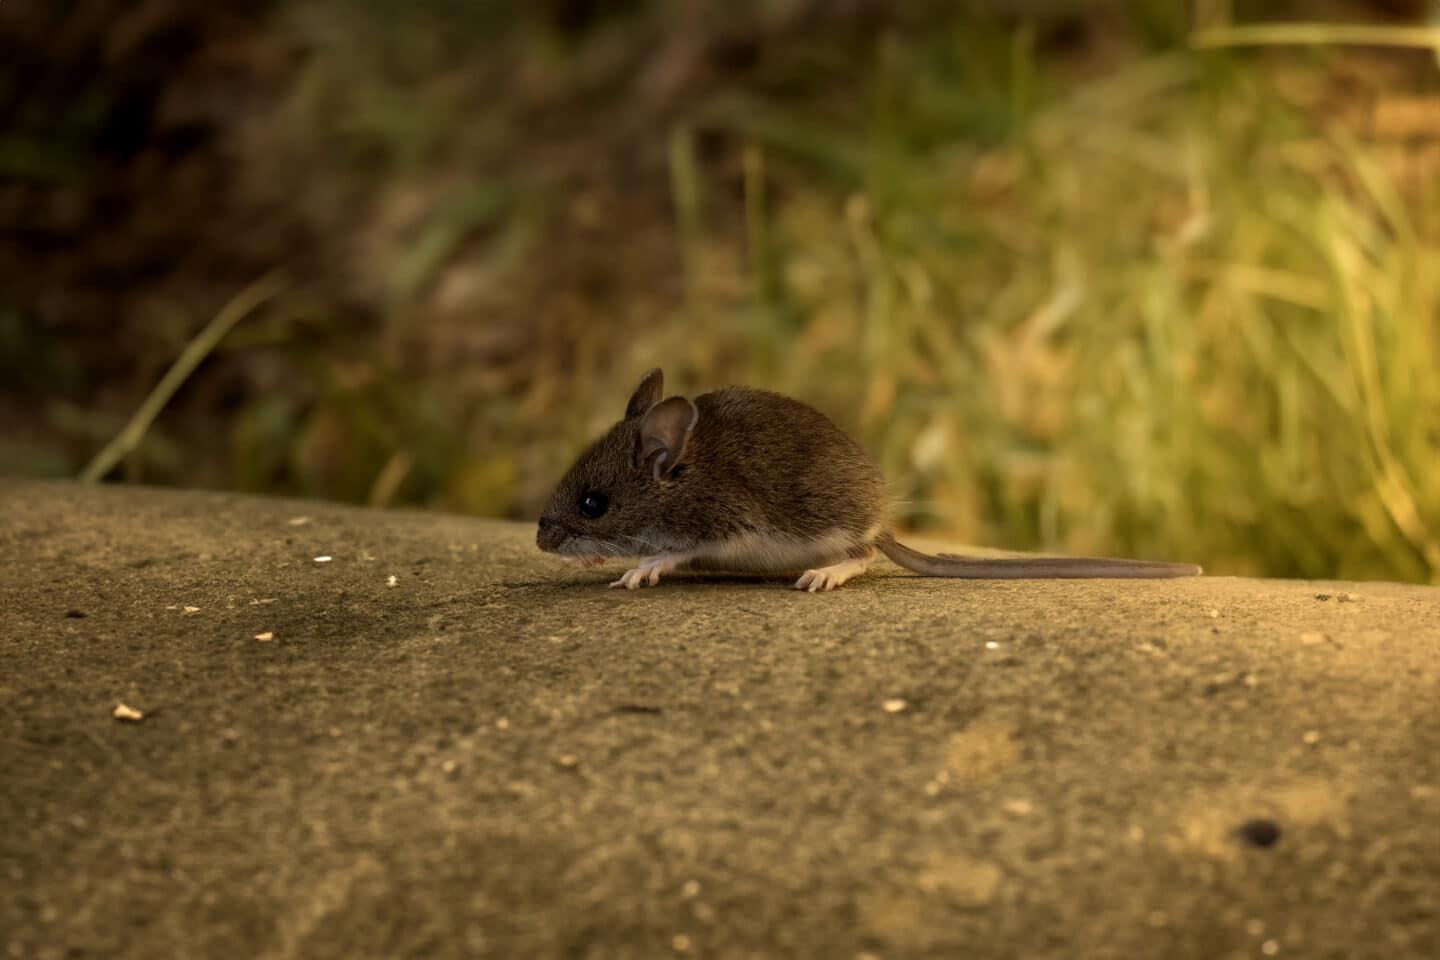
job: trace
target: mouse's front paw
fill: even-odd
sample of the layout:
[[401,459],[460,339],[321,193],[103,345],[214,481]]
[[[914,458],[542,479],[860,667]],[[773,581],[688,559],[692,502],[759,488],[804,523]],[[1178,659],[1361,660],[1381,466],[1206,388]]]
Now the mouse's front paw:
[[660,571],[656,568],[649,568],[641,566],[627,571],[617,580],[608,584],[612,588],[623,588],[633,590],[645,585],[655,585],[658,581]]
[[622,587],[626,589],[633,590],[645,585],[654,586],[659,582],[660,576],[673,570],[686,559],[684,555],[661,554],[653,556],[640,558],[637,567],[626,572],[609,586],[613,588]]

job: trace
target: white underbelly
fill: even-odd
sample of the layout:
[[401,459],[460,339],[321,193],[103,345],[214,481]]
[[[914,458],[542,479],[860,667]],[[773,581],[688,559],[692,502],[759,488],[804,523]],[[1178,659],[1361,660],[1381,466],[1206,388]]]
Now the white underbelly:
[[754,533],[746,533],[699,547],[690,554],[694,564],[705,568],[747,572],[751,571],[778,572],[801,571],[837,562],[846,557],[851,549],[857,545],[858,538],[851,532],[837,530],[818,538],[804,539]]

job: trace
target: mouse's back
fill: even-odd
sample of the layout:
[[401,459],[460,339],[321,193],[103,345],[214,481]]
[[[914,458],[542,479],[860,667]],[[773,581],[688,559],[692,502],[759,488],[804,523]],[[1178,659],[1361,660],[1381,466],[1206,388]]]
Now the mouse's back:
[[719,508],[748,529],[803,539],[823,537],[837,530],[868,538],[884,520],[887,496],[883,475],[861,447],[821,412],[798,400],[775,393],[743,387],[731,387],[698,396],[694,401],[698,415],[687,456],[695,473],[705,477]]

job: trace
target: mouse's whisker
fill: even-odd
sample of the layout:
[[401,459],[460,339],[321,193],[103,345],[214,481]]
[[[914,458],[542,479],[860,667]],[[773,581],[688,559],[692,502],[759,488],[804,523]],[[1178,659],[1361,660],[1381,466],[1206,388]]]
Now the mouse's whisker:
[[598,547],[602,547],[609,551],[608,554],[599,550],[594,551],[596,556],[623,556],[625,552],[623,547],[612,541],[597,538],[593,541]]
[[648,541],[641,538],[629,535],[617,533],[616,535],[639,545],[644,548],[644,552],[651,554],[657,552],[653,545]]

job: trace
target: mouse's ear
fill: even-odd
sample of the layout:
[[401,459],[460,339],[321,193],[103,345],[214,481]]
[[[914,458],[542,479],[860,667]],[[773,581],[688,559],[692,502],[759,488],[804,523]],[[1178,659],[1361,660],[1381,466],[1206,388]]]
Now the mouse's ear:
[[681,457],[698,418],[698,410],[690,400],[682,396],[673,396],[649,408],[640,422],[639,461],[649,469],[656,481],[671,473]]
[[658,403],[663,395],[663,374],[660,368],[655,368],[646,373],[629,400],[626,411],[625,419],[633,419],[641,416]]

